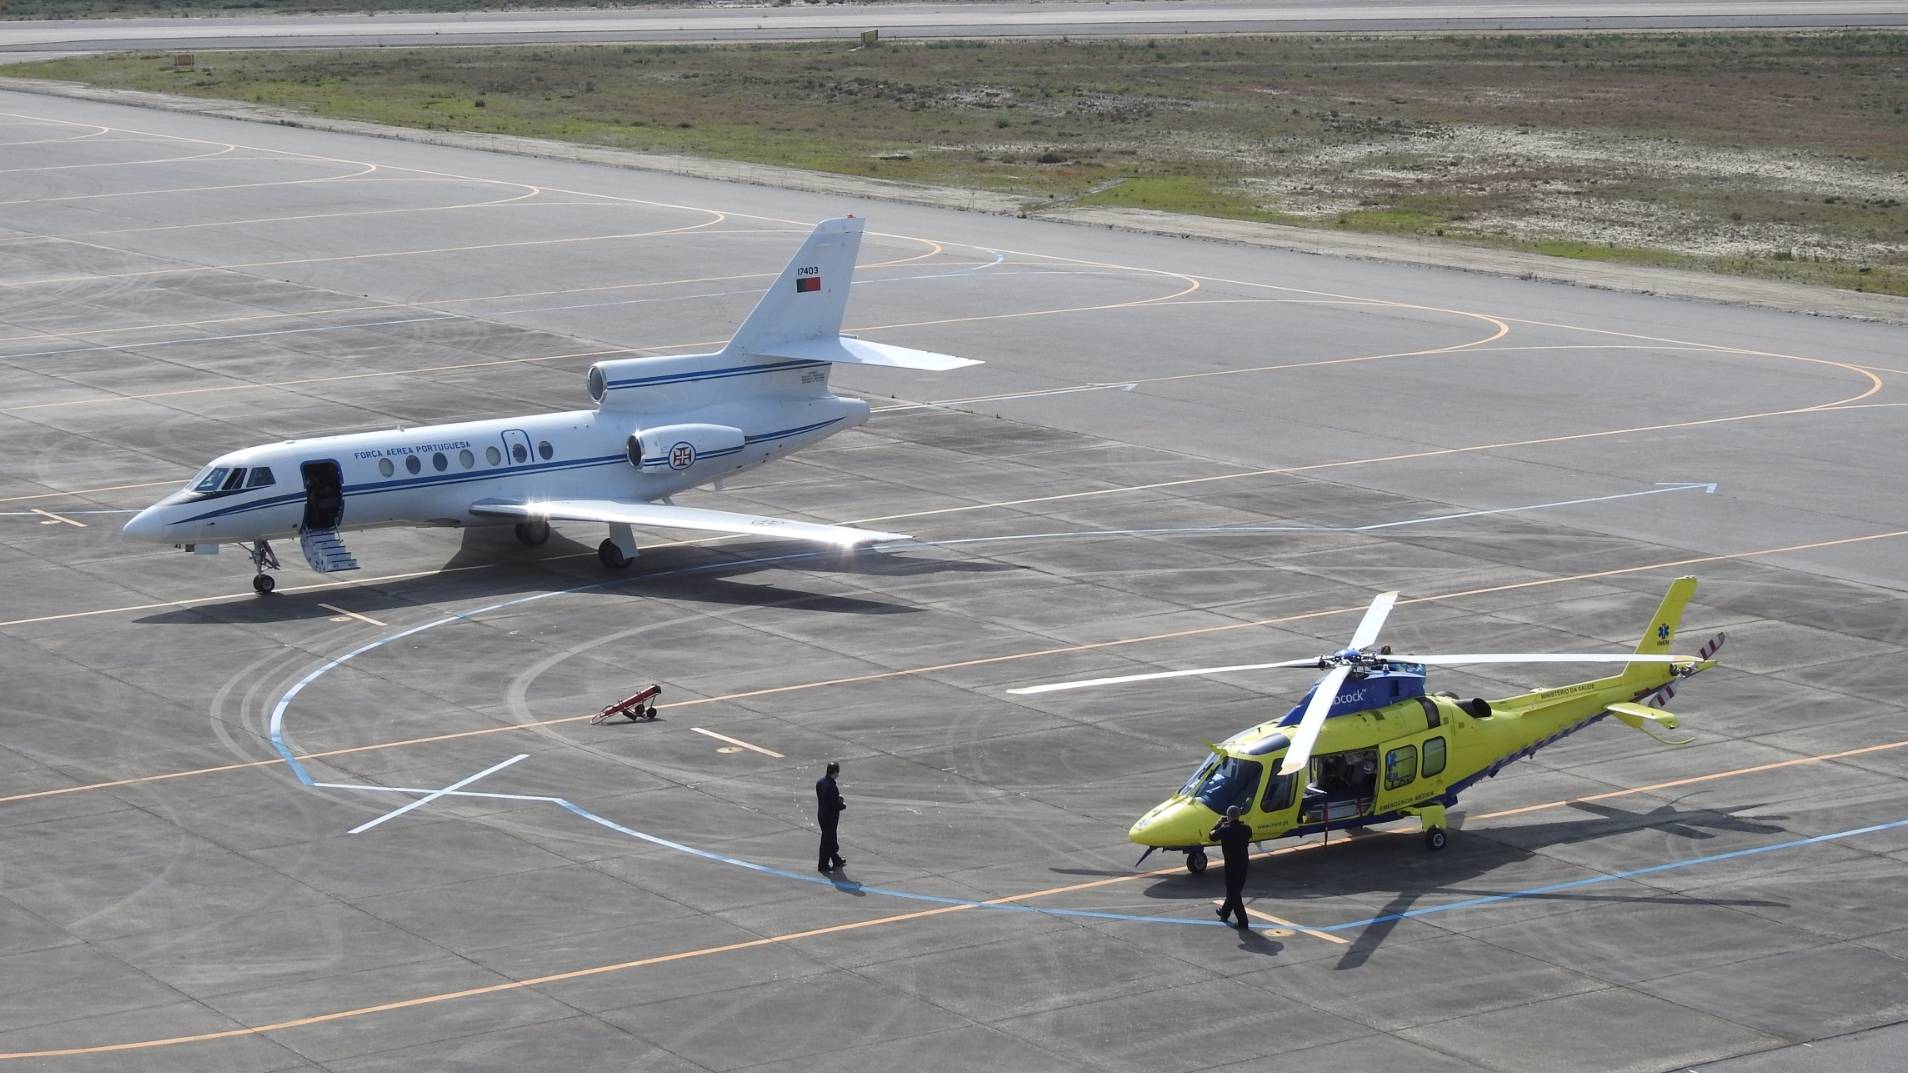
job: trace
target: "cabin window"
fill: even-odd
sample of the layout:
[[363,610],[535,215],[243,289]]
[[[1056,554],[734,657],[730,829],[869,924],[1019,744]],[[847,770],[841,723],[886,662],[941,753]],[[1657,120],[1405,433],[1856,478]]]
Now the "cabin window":
[[251,470],[247,485],[248,489],[272,486],[276,482],[270,467],[255,467]]
[[540,441],[538,445],[538,453],[541,459],[548,461],[552,459],[554,453],[552,444],[547,441]]
[[380,458],[378,464],[378,470],[381,476],[387,478],[393,476],[395,467],[390,458]]
[[447,456],[441,452],[436,452],[433,456],[433,467],[438,472],[443,472],[447,470],[449,464]]
[[1417,750],[1415,746],[1405,745],[1389,751],[1386,756],[1385,771],[1385,789],[1396,790],[1410,783],[1416,778],[1417,768]]
[[414,475],[419,473],[421,469],[421,463],[416,455],[408,455],[405,460],[405,465],[407,472]]
[[475,464],[475,457],[472,451],[468,449],[462,449],[459,454],[459,460],[461,467],[465,470],[471,469]]
[[510,445],[512,459],[519,464],[526,462],[529,458],[529,451],[527,445],[521,442],[517,442]]
[[1424,740],[1422,747],[1422,775],[1427,778],[1441,774],[1445,768],[1447,755],[1446,739],[1440,735]]
[[207,470],[194,485],[191,491],[205,493],[218,490],[230,471],[227,467],[215,467]]
[[244,487],[245,478],[247,471],[244,467],[234,469],[220,487],[220,491],[236,491]]
[[486,449],[486,458],[489,465],[494,467],[500,465],[502,458],[501,453],[496,446],[491,446]]
[[1257,790],[1262,768],[1258,762],[1227,756],[1214,770],[1196,795],[1197,799],[1215,812],[1223,814],[1229,806],[1237,805],[1244,809],[1249,807],[1253,793]]
[[1275,773],[1268,781],[1260,806],[1261,811],[1270,813],[1283,810],[1291,806],[1297,775],[1279,775]]

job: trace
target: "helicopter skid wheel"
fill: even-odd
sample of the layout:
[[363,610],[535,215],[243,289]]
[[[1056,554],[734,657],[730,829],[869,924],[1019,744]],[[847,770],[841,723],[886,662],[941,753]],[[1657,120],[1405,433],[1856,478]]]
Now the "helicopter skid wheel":
[[534,547],[543,545],[548,541],[551,530],[548,522],[544,520],[517,522],[514,528],[516,539],[524,545]]
[[612,540],[606,539],[599,544],[598,550],[599,559],[605,567],[613,569],[623,569],[628,567],[634,560],[627,555]]
[[1424,833],[1425,844],[1428,850],[1434,851],[1441,851],[1446,847],[1448,840],[1447,834],[1444,828],[1440,826],[1433,826],[1426,829]]
[[252,584],[256,593],[261,596],[270,594],[275,589],[275,580],[273,576],[268,574],[259,574],[254,577]]
[[1194,875],[1204,874],[1208,864],[1208,858],[1203,849],[1195,848],[1187,852],[1186,865],[1188,872]]

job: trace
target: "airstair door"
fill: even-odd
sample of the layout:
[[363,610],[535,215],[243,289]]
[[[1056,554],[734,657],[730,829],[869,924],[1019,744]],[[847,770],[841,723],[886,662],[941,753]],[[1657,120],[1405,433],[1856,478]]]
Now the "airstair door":
[[302,529],[306,531],[335,530],[342,521],[344,510],[344,498],[340,466],[335,460],[325,459],[303,462],[300,467],[306,494],[306,498]]

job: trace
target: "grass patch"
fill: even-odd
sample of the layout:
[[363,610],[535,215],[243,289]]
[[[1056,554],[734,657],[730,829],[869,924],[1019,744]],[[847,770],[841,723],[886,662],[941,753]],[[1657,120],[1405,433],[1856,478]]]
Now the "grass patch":
[[1592,259],[1664,263],[1901,293],[1908,257],[1908,34],[1892,32],[1319,36],[901,43],[851,52],[838,43],[407,49],[203,54],[200,68],[174,73],[165,55],[76,58],[10,68],[10,73],[248,101],[389,124],[511,134],[1007,192],[1029,205],[1108,205],[1384,233],[1407,233]]

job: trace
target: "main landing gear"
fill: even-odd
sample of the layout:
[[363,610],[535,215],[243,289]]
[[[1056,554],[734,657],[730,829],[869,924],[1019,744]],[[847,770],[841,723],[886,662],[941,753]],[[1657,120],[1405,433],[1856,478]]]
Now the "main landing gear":
[[275,587],[275,578],[265,571],[280,569],[280,564],[268,541],[262,539],[252,542],[247,551],[256,572],[252,582],[255,592],[262,596],[271,593]]
[[536,519],[516,523],[514,530],[516,538],[524,545],[534,547],[543,545],[548,541],[551,532],[548,520]]
[[1196,875],[1202,874],[1207,870],[1208,858],[1203,848],[1196,847],[1187,851],[1186,862],[1186,867],[1189,873]]
[[637,559],[638,551],[631,526],[619,523],[612,523],[609,527],[609,537],[599,544],[598,553],[599,559],[604,566],[611,569],[626,569]]
[[1406,814],[1415,815],[1419,818],[1426,848],[1431,851],[1442,851],[1448,843],[1448,835],[1446,829],[1445,807],[1441,804],[1431,804],[1403,810]]

